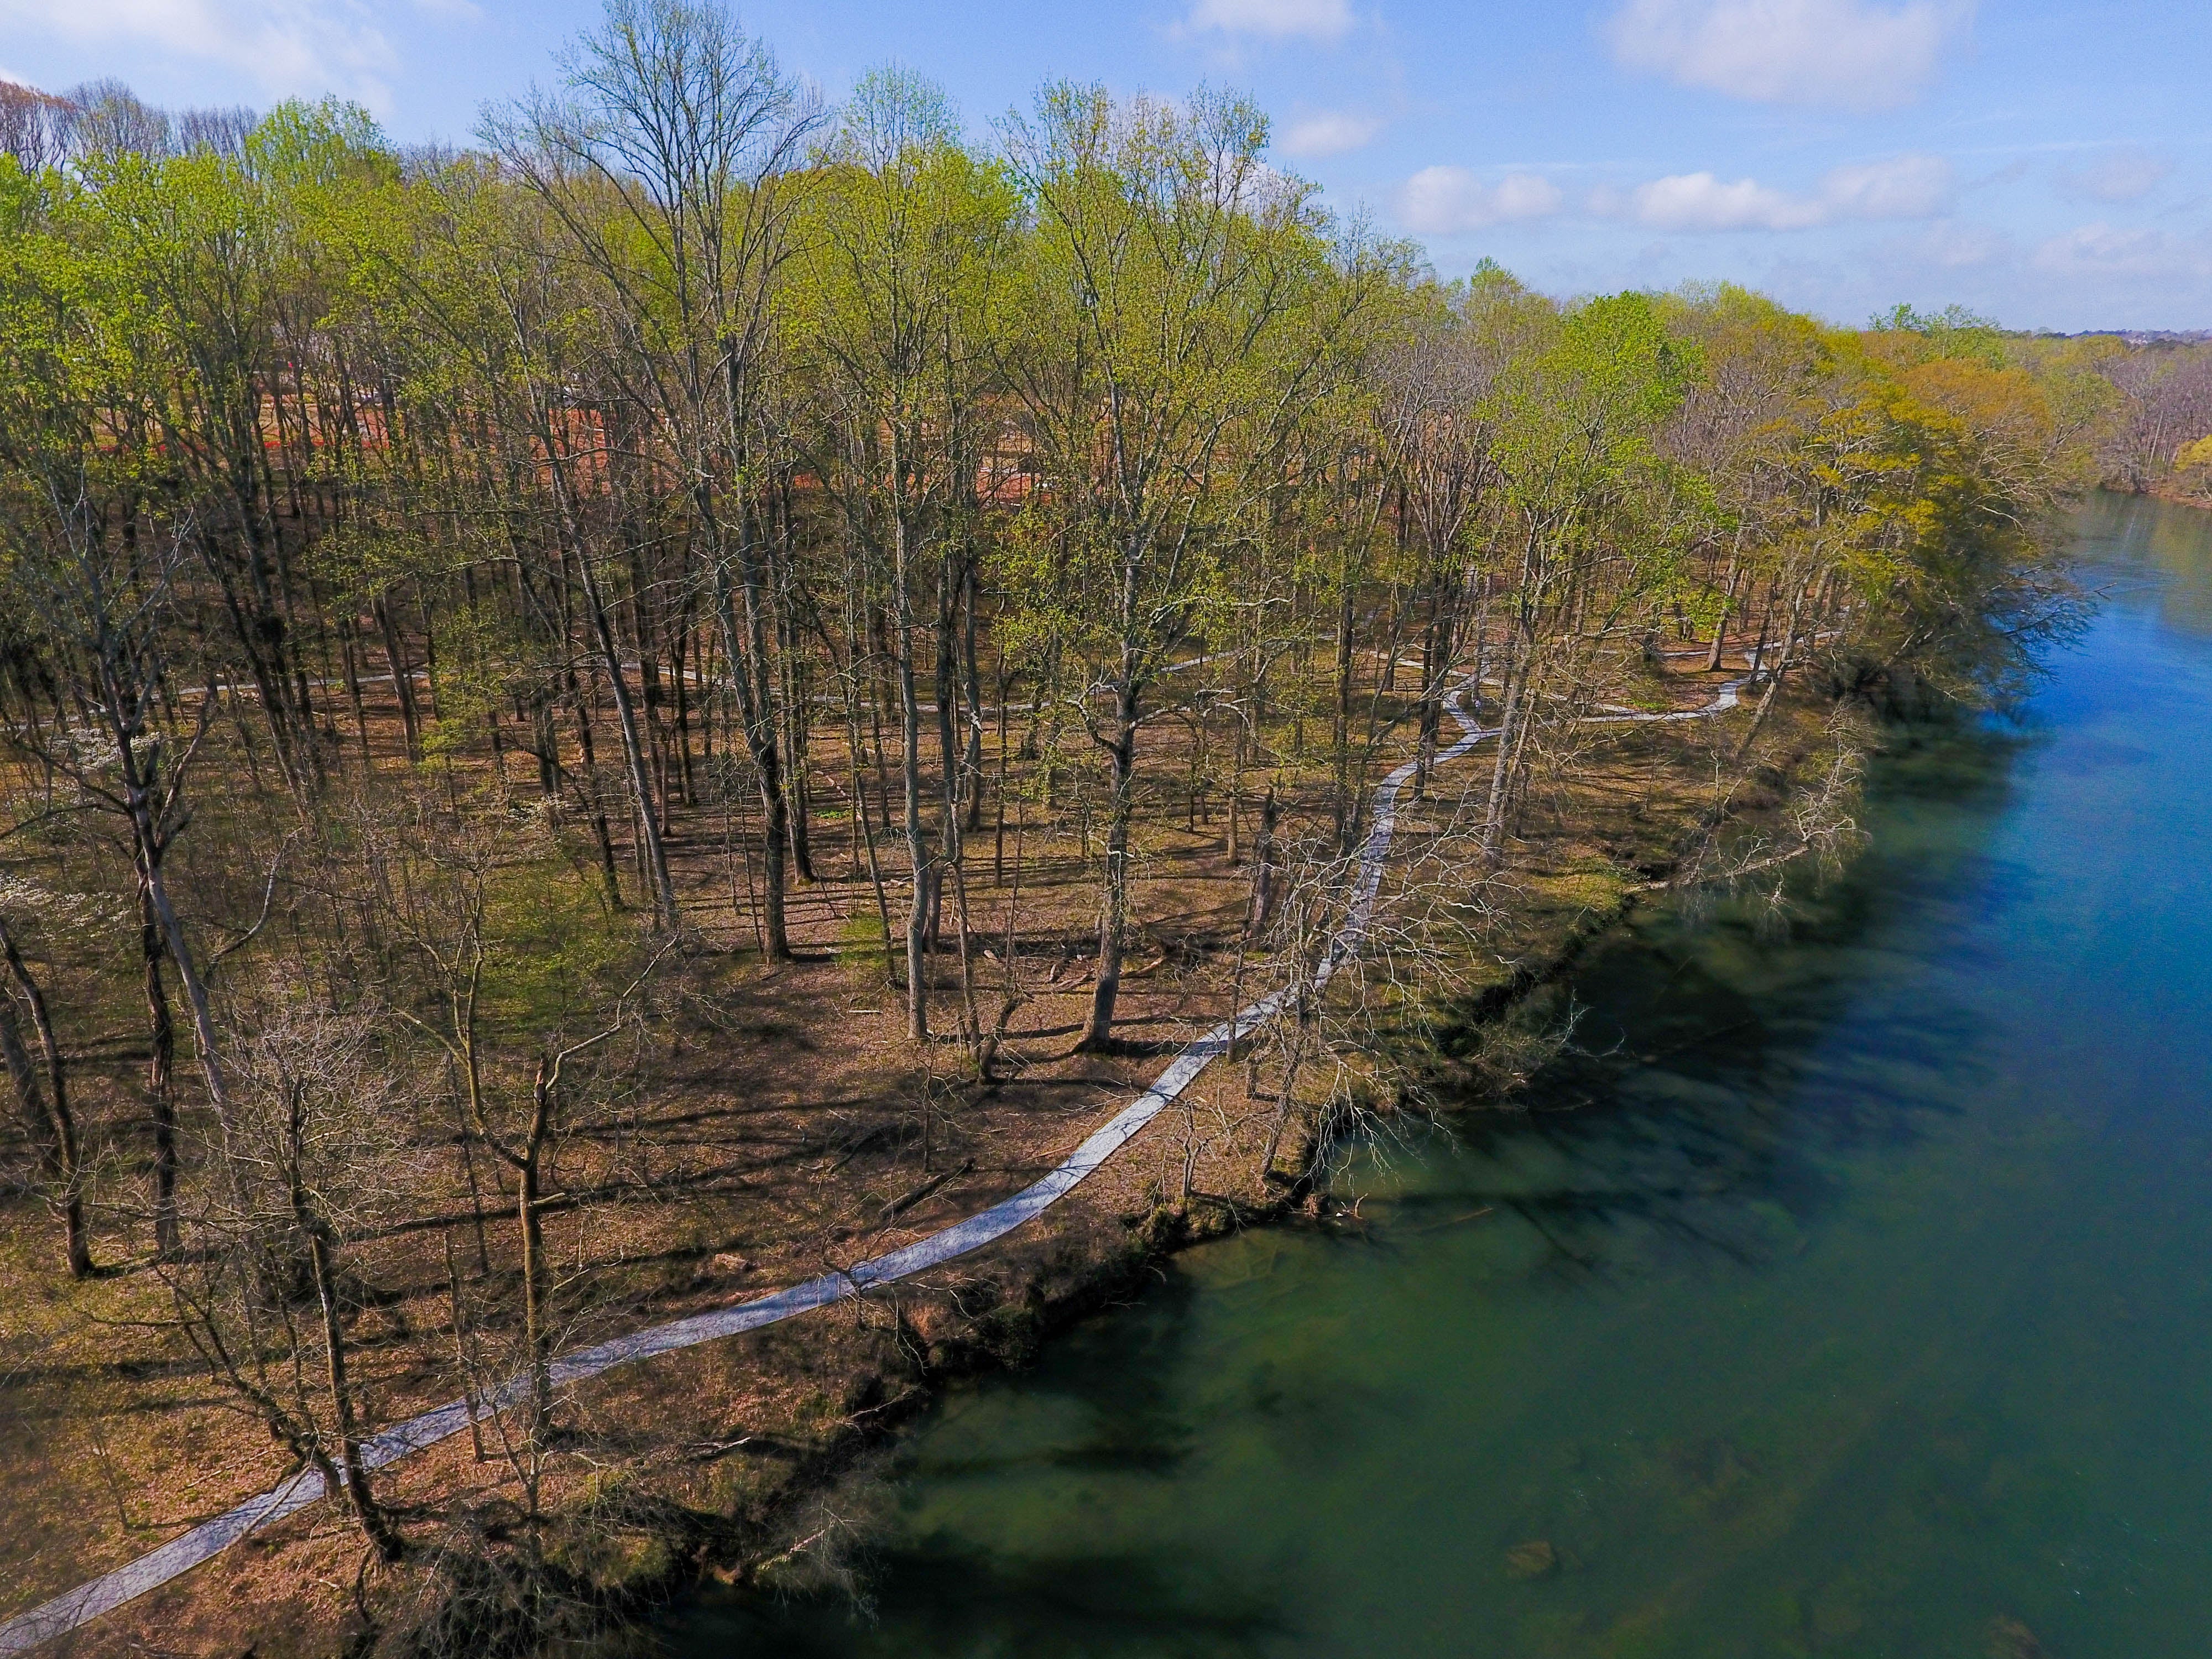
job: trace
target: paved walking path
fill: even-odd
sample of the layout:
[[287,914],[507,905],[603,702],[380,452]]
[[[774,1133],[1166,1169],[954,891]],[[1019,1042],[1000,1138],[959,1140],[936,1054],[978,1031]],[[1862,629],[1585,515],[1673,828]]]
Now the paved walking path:
[[[567,1355],[551,1367],[554,1386],[566,1387],[625,1364],[775,1323],[956,1259],[1012,1232],[1071,1192],[1184,1091],[1212,1060],[1230,1050],[1233,1039],[1272,1020],[1289,993],[1279,990],[1239,1010],[1183,1048],[1147,1088],[1045,1176],[1027,1188],[939,1232],[846,1270],[821,1276],[769,1296],[641,1331]],[[321,1476],[308,1469],[124,1565],[0,1625],[0,1659],[71,1632],[211,1559],[258,1528],[310,1506],[325,1496]],[[1397,823],[1399,796],[1419,765],[1408,761],[1381,781],[1347,915],[1316,976],[1316,990],[1358,952],[1367,934]],[[380,1468],[465,1431],[471,1420],[471,1402],[459,1400],[388,1428],[363,1446],[366,1464]],[[1749,673],[1724,684],[1709,704],[1693,711],[1589,716],[1590,723],[1665,722],[1709,717],[1736,707]],[[1449,704],[1463,735],[1434,757],[1439,765],[1465,754],[1498,729],[1482,727],[1459,706],[1471,681]],[[519,1376],[475,1411],[496,1411],[518,1403],[525,1383]]]

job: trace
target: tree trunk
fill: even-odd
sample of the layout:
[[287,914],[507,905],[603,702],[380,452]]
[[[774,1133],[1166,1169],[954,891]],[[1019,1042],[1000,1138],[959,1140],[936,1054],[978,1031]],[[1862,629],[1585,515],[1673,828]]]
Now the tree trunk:
[[582,680],[571,668],[568,673],[568,690],[579,739],[581,784],[588,798],[587,808],[599,851],[602,876],[610,908],[618,912],[625,908],[608,820],[600,795],[592,723]]
[[30,973],[4,923],[0,923],[0,954],[28,1006],[40,1042],[46,1073],[44,1090],[21,1042],[11,999],[0,990],[0,1040],[27,1121],[41,1146],[63,1220],[65,1267],[72,1278],[87,1277],[92,1268],[83,1205],[82,1163],[76,1131],[68,1097],[66,1070],[42,989]]
[[1497,750],[1486,811],[1481,850],[1486,862],[1497,860],[1505,817],[1505,799],[1516,724],[1526,673],[1525,668],[1517,671],[1509,660],[1505,669],[1506,678]]
[[[1800,616],[1813,581],[1809,574],[1789,599],[1779,657],[1767,678],[1767,684],[1754,713],[1754,716],[1735,752],[1735,759],[1739,767],[1747,759],[1777,699],[1784,676],[1792,665],[1799,640]],[[1764,653],[1765,630],[1763,625],[1760,647],[1754,652],[1754,665]]]
[[654,922],[671,931],[680,925],[681,918],[658,824],[653,787],[635,713],[624,678],[620,653],[590,557],[579,543],[574,549],[590,622],[610,680],[634,805],[653,895]]
[[518,1176],[518,1217],[521,1243],[525,1338],[528,1377],[529,1426],[533,1445],[541,1443],[551,1419],[550,1344],[547,1324],[547,1291],[541,1207],[539,1149],[533,1145],[521,1158],[514,1161]]
[[1121,979],[1127,908],[1127,852],[1133,805],[1138,702],[1134,682],[1126,675],[1118,691],[1115,737],[1108,748],[1110,786],[1098,935],[1097,966],[1091,1006],[1079,1047],[1092,1052],[1109,1048]]
[[295,1188],[295,1214],[308,1241],[311,1274],[318,1294],[325,1346],[326,1376],[334,1424],[338,1435],[346,1501],[371,1545],[386,1563],[398,1561],[404,1553],[401,1541],[371,1488],[349,1380],[346,1334],[337,1299],[327,1227],[310,1213],[306,1194]]
[[1705,665],[1708,672],[1717,672],[1722,665],[1727,626],[1732,611],[1737,578],[1738,557],[1741,538],[1740,531],[1735,549],[1732,550],[1724,583],[1721,606],[1716,623]]
[[178,1164],[177,1125],[173,1085],[174,1027],[161,964],[163,951],[160,930],[142,877],[139,898],[142,981],[149,1021],[149,1059],[146,1089],[154,1138],[154,1221],[156,1254],[165,1258],[174,1255],[181,1245],[177,1201]]
[[713,576],[716,615],[738,702],[740,726],[758,776],[763,813],[764,867],[761,909],[764,929],[763,951],[771,961],[791,959],[785,902],[788,842],[787,797],[773,711],[762,708],[763,677],[755,672],[755,658],[766,648],[757,605],[749,585],[746,596],[749,626],[741,629],[727,573],[717,556]]
[[1263,800],[1255,843],[1251,896],[1246,926],[1247,939],[1258,937],[1264,930],[1273,907],[1274,878],[1274,842],[1278,813],[1276,792],[1272,783]]
[[419,720],[414,696],[411,675],[387,600],[380,595],[372,599],[372,608],[393,682],[402,725],[406,753],[410,762],[418,762],[422,757]]
[[965,561],[963,587],[964,632],[963,642],[968,725],[965,766],[968,785],[964,830],[971,835],[981,828],[984,790],[983,750],[984,714],[978,658],[977,578],[976,562],[972,555]]
[[920,717],[911,648],[911,635],[902,599],[895,666],[901,699],[902,732],[902,827],[912,878],[910,902],[906,924],[908,1034],[911,1041],[923,1042],[928,1035],[927,945],[929,925],[934,905],[935,861],[924,831],[921,803]]

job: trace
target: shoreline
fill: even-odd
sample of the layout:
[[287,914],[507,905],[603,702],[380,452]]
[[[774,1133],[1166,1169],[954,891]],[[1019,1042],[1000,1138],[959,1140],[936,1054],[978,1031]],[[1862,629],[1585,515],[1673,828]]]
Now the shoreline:
[[[617,1365],[739,1335],[793,1315],[848,1304],[865,1320],[872,1291],[893,1287],[891,1323],[911,1363],[899,1368],[855,1366],[843,1378],[848,1420],[738,1510],[710,1516],[680,1503],[662,1510],[675,1523],[647,1526],[641,1547],[585,1572],[598,1616],[611,1631],[702,1583],[769,1586],[790,1571],[812,1539],[788,1544],[790,1515],[834,1487],[952,1379],[1025,1364],[1052,1334],[1132,1291],[1158,1260],[1239,1228],[1278,1221],[1309,1202],[1332,1148],[1316,1118],[1302,1112],[1269,1169],[1257,1167],[1250,1146],[1221,1162],[1233,1179],[1207,1184],[1266,1195],[1253,1200],[1194,1190],[1188,1203],[1133,1208],[1111,1183],[1078,1187],[1115,1151],[1144,1139],[1159,1117],[1229,1046],[1230,1020],[1184,1045],[1165,1073],[1058,1166],[1060,1177],[1091,1152],[1084,1171],[1042,1197],[1053,1176],[979,1214],[896,1250],[778,1292],[622,1337],[562,1362],[562,1382],[573,1385]],[[0,1652],[24,1651],[216,1557],[266,1523],[253,1542],[282,1548],[292,1533],[316,1530],[319,1486],[311,1476],[294,1478],[198,1529],[203,1548],[181,1537],[118,1571],[0,1624]],[[1587,890],[1502,980],[1485,987],[1464,1012],[1472,1026],[1497,1022],[1621,922],[1650,890],[1668,881],[1614,882],[1600,904]],[[957,1291],[906,1277],[996,1241],[1058,1204],[1058,1220],[994,1256],[1012,1259],[1012,1276],[988,1306],[971,1314]],[[459,1402],[421,1414],[379,1437],[375,1462],[383,1465],[469,1429],[467,1407]],[[1389,848],[1388,802],[1378,790],[1376,825],[1352,910],[1364,925]],[[1723,687],[1727,701],[1609,724],[1650,726],[1729,711],[1740,678]],[[1240,1031],[1272,1015],[1281,992],[1237,1016]],[[137,1603],[123,1619],[132,1626],[188,1587]],[[1491,735],[1462,717],[1468,733],[1448,753],[1456,758]],[[955,1250],[927,1248],[974,1226],[981,1236]],[[152,1566],[158,1556],[167,1571],[132,1588],[132,1569]],[[1808,745],[1798,742],[1784,766],[1785,777],[1802,765]],[[1413,771],[1410,762],[1382,781],[1395,789]],[[617,1419],[628,1414],[621,1392],[606,1402]],[[125,1594],[81,1601],[106,1583]],[[641,1372],[631,1385],[638,1394],[655,1392]],[[1671,842],[1682,825],[1670,823],[1656,840]],[[1119,1172],[1126,1190],[1135,1152]]]
[[[1325,1222],[1320,1185],[1337,1143],[1322,1137],[1313,1120],[1301,1117],[1297,1141],[1280,1148],[1272,1170],[1248,1169],[1256,1185],[1278,1181],[1278,1191],[1266,1201],[1240,1200],[1210,1193],[1177,1213],[1159,1206],[1146,1215],[1118,1215],[1123,1249],[1103,1250],[1067,1273],[1039,1276],[1023,1285],[1020,1317],[1010,1325],[989,1315],[933,1339],[918,1386],[874,1415],[868,1432],[856,1435],[781,1495],[787,1511],[832,1492],[935,1403],[943,1387],[987,1374],[1026,1369],[1046,1343],[1080,1322],[1135,1295],[1158,1262],[1249,1228],[1288,1224],[1303,1214]],[[1480,991],[1463,1011],[1468,1030],[1495,1025],[1557,980],[1653,898],[1698,884],[1661,879],[1622,885],[1605,908],[1584,908],[1559,929],[1543,953],[1522,962],[1510,976]],[[773,1593],[808,1581],[800,1559],[819,1537],[812,1534],[792,1546],[779,1539],[720,1559],[696,1559],[670,1576],[643,1578],[623,1589],[634,1619],[698,1595]],[[1516,1109],[1503,1101],[1468,1103],[1434,1114],[1441,1118]],[[1796,782],[1811,744],[1794,742],[1783,772],[1784,782]],[[1775,810],[1776,802],[1730,816],[1735,823]],[[1071,1207],[1099,1194],[1071,1193]],[[1810,712],[1802,699],[1790,713],[1801,717]]]
[[[1218,1197],[1162,1224],[1159,1211],[1130,1227],[1132,1249],[1124,1255],[1098,1257],[1090,1271],[1036,1303],[1025,1343],[1011,1354],[988,1340],[951,1347],[926,1378],[926,1388],[880,1422],[878,1433],[853,1443],[835,1467],[822,1469],[820,1485],[792,1492],[793,1504],[830,1492],[935,1403],[941,1388],[993,1372],[1018,1371],[1033,1364],[1043,1343],[1134,1294],[1156,1264],[1247,1229],[1292,1224],[1301,1217],[1326,1224],[1325,1200],[1321,1186],[1336,1144],[1310,1133],[1296,1147],[1285,1149],[1297,1172],[1269,1203],[1233,1203]],[[1510,977],[1480,992],[1465,1010],[1467,1029],[1493,1027],[1569,971],[1595,946],[1615,934],[1644,903],[1675,892],[1690,893],[1699,884],[1656,880],[1620,889],[1611,907],[1586,910],[1560,933],[1543,956],[1523,963]],[[674,1583],[639,1587],[641,1613],[705,1595],[774,1594],[782,1589],[799,1550],[781,1549],[702,1567]],[[1441,1120],[1492,1111],[1514,1111],[1508,1091],[1498,1100],[1468,1103],[1432,1113]],[[1785,776],[1794,782],[1807,750],[1800,744],[1790,756]]]

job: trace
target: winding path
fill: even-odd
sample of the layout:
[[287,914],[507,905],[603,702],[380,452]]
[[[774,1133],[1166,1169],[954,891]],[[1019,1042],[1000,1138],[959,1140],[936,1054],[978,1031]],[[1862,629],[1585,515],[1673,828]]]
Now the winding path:
[[[773,1324],[956,1259],[1009,1234],[1069,1194],[1178,1097],[1237,1036],[1273,1019],[1288,993],[1282,989],[1249,1004],[1188,1044],[1135,1099],[1084,1140],[1066,1159],[1030,1187],[943,1231],[846,1270],[823,1275],[770,1295],[649,1328],[570,1353],[551,1367],[555,1387],[569,1386],[620,1366]],[[321,1476],[307,1469],[129,1563],[0,1624],[0,1659],[64,1635],[184,1574],[259,1528],[316,1504],[325,1494]],[[1316,989],[1358,952],[1366,939],[1397,823],[1400,794],[1419,766],[1409,760],[1381,781],[1347,914],[1316,974]],[[365,1462],[380,1468],[465,1431],[471,1420],[471,1402],[457,1400],[383,1431],[363,1446]],[[1585,717],[1588,723],[1670,722],[1706,718],[1735,708],[1755,669],[1722,685],[1711,702],[1698,709],[1658,714],[1623,713]],[[1463,735],[1433,757],[1435,765],[1455,760],[1499,730],[1483,727],[1460,706],[1474,683],[1469,680],[1449,704]],[[524,1382],[519,1377],[476,1410],[501,1410],[519,1401]]]

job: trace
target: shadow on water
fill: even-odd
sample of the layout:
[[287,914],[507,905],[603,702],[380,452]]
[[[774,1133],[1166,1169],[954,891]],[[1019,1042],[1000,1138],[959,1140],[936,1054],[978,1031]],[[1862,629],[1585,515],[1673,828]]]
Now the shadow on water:
[[1656,909],[1577,967],[1578,1047],[1537,1077],[1522,1113],[1464,1113],[1443,1133],[1349,1172],[1362,1204],[1356,1230],[1255,1231],[1177,1259],[1156,1291],[1055,1341],[1035,1371],[953,1390],[902,1449],[874,1564],[872,1622],[827,1599],[692,1607],[665,1629],[681,1659],[744,1653],[900,1659],[1332,1659],[1342,1655],[1679,1659],[2012,1655],[2130,1659],[2203,1651],[2212,1618],[2212,521],[2151,503],[2099,501],[2081,516],[2079,541],[2111,601],[2020,727],[1916,732],[1872,769],[1866,852],[1841,878],[1803,891],[1782,936],[1725,904],[1703,917]]
[[[1120,1333],[1126,1346],[1116,1352],[1115,1370],[1127,1369],[1121,1386],[1087,1406],[1080,1436],[1058,1436],[1038,1442],[1004,1442],[930,1449],[927,1467],[933,1478],[976,1479],[1021,1471],[1115,1472],[1164,1477],[1175,1474],[1192,1455],[1199,1432],[1174,1384],[1186,1363],[1193,1327],[1187,1315],[1199,1291],[1182,1275],[1170,1275],[1155,1285],[1146,1305],[1161,1315],[1136,1322]],[[1109,1314],[1076,1334],[1078,1343],[1104,1325],[1122,1323]]]
[[[1991,1037],[1972,1010],[1912,983],[1930,939],[1945,939],[1955,971],[1974,971],[1973,922],[2014,880],[1990,845],[2014,801],[2013,769],[2038,739],[2014,731],[1923,729],[1902,736],[1871,781],[1875,847],[1842,878],[1799,893],[1788,931],[1776,935],[1741,908],[1649,916],[1583,963],[1571,989],[1586,1011],[1577,1049],[1538,1075],[1522,1113],[1470,1112],[1410,1158],[1357,1174],[1367,1225],[1357,1233],[1261,1234],[1182,1263],[1142,1304],[1071,1334],[1034,1373],[958,1392],[896,1471],[898,1516],[878,1543],[872,1619],[829,1599],[698,1608],[683,1622],[680,1652],[872,1656],[1108,1655],[1232,1659],[1328,1651],[1347,1633],[1315,1607],[1332,1507],[1364,1504],[1374,1464],[1467,1462],[1469,1452],[1425,1447],[1455,1388],[1454,1364],[1422,1352],[1438,1297],[1488,1281],[1493,1300],[1517,1285],[1537,1298],[1522,1340],[1538,1340],[1562,1307],[1601,1310],[1638,1285],[1683,1272],[1755,1273],[1795,1255],[1850,1193],[1838,1166],[1869,1147],[1899,1155],[1960,1109],[1960,1084]],[[1781,1463],[1745,1431],[1683,1427],[1622,1451],[1577,1427],[1563,1443],[1534,1453],[1551,1431],[1498,1430],[1577,1489],[1668,1526],[1725,1523]],[[1531,1511],[1483,1545],[1492,1566],[1528,1531],[1577,1537],[1591,1557],[1625,1553],[1589,1526]],[[1366,1523],[1363,1547],[1433,1551],[1432,1528]],[[1600,1423],[1609,1407],[1557,1393],[1552,1408]],[[1233,1544],[1197,1518],[1226,1491]],[[1376,1652],[1448,1651],[1398,1629]],[[1943,1433],[1985,1439],[1971,1414],[1947,1408]],[[1471,1491],[1498,1477],[1480,1451],[1468,1469]],[[1434,1526],[1451,1535],[1468,1525],[1455,1499]],[[1495,1341],[1498,1306],[1466,1335]],[[1511,1216],[1534,1248],[1494,1230]],[[1465,1617],[1496,1616],[1474,1595]]]
[[[1082,1551],[1007,1558],[991,1552],[927,1547],[901,1551],[884,1580],[883,1617],[821,1599],[772,1603],[710,1603],[696,1610],[685,1629],[685,1651],[776,1655],[781,1659],[825,1659],[829,1656],[952,1653],[991,1659],[1070,1659],[1105,1650],[1161,1656],[1161,1659],[1259,1659],[1285,1629],[1279,1613],[1234,1583],[1218,1583],[1200,1598],[1166,1583],[1149,1554]],[[908,1596],[903,1589],[915,1583],[940,1587],[940,1593]]]
[[[2033,731],[1992,726],[1900,728],[1872,777],[1866,814],[1879,828],[1873,847],[1838,879],[1795,883],[1784,927],[1744,906],[1649,915],[1592,954],[1571,981],[1579,1018],[1572,1047],[1534,1079],[1509,1113],[1478,1107],[1451,1117],[1449,1134],[1495,1182],[1399,1194],[1378,1206],[1414,1231],[1440,1213],[1488,1204],[1517,1215],[1547,1242],[1556,1273],[1602,1273],[1613,1261],[1607,1245],[1627,1222],[1747,1266],[1763,1260],[1771,1245],[1765,1225],[1744,1225],[1746,1205],[1778,1206],[1803,1227],[1837,1194],[1827,1155],[1863,1147],[1909,1146],[1927,1121],[1960,1110],[1954,1091],[1991,1034],[1973,1009],[1935,999],[1899,1000],[1881,1012],[1881,1042],[1839,1052],[1827,1039],[1846,1017],[1865,1019],[1868,981],[1932,933],[1948,933],[1955,958],[1972,963],[1966,913],[2006,902],[2007,873],[1990,859],[1989,844],[2014,798],[2014,766],[2039,741]],[[1940,1071],[1952,1087],[1924,1086]]]

